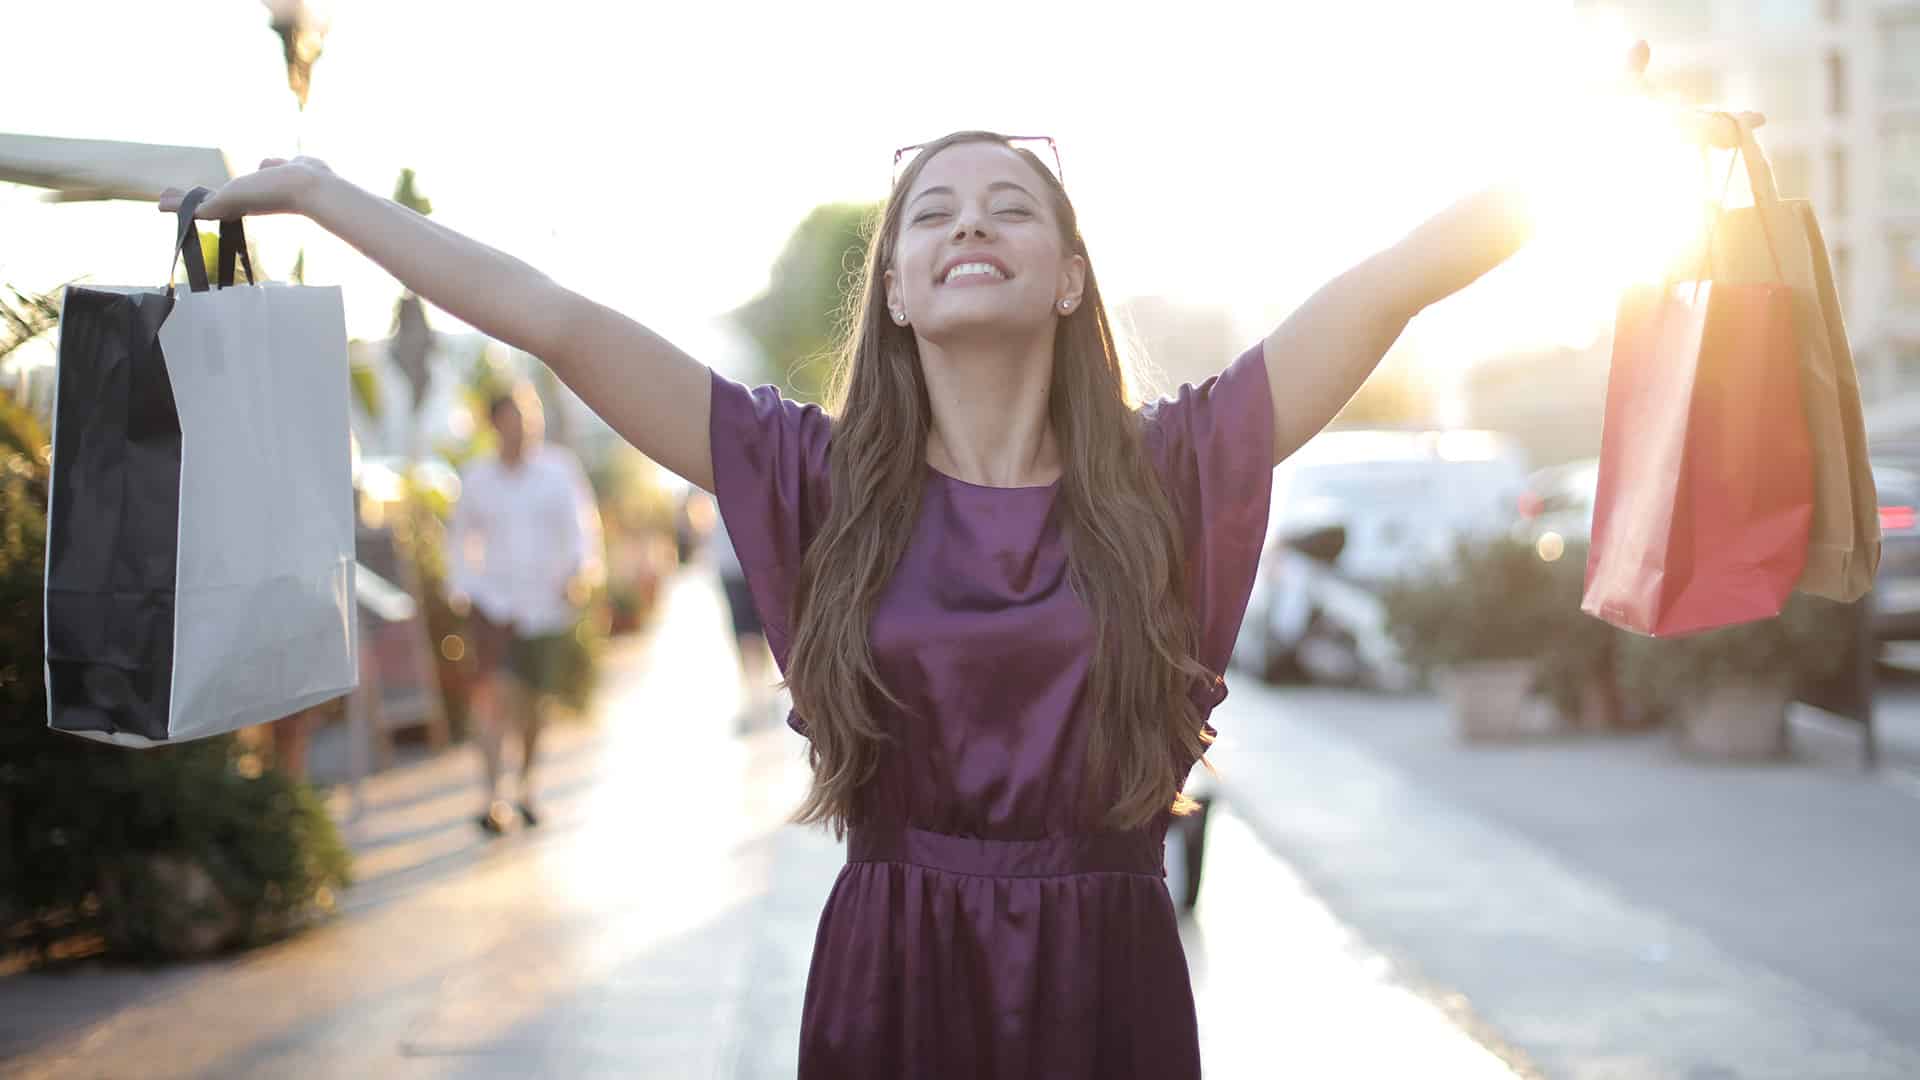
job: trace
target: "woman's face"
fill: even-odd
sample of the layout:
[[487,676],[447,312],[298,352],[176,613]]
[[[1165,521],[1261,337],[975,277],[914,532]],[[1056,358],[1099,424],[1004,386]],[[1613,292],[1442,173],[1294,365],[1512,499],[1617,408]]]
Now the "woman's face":
[[1043,327],[1062,314],[1061,302],[1078,307],[1085,277],[1085,260],[1065,250],[1045,179],[1016,151],[994,142],[969,142],[948,147],[926,162],[906,194],[892,263],[884,278],[890,314],[903,317],[923,339],[938,342],[978,337],[982,332],[1015,336]]

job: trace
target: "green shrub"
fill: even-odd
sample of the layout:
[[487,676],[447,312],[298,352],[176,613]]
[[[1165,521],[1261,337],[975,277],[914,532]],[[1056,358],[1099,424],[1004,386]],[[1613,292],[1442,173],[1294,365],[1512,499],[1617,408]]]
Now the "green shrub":
[[1569,718],[1580,713],[1582,692],[1597,679],[1616,683],[1622,632],[1607,623],[1580,610],[1585,588],[1585,571],[1589,548],[1584,542],[1566,543],[1563,554],[1549,565],[1551,608],[1557,614],[1536,661],[1536,687]]
[[1845,661],[1852,636],[1852,612],[1844,605],[1795,593],[1779,617],[1686,636],[1656,639],[1624,634],[1620,665],[1622,686],[1635,702],[1663,713],[1684,706],[1700,692],[1716,686],[1775,678],[1802,685],[1834,676]]
[[45,539],[48,451],[44,429],[24,410],[0,398],[0,948],[40,955],[56,941],[97,933],[125,955],[154,956],[186,951],[169,934],[183,929],[178,890],[165,887],[163,866],[186,866],[214,881],[225,916],[221,944],[254,942],[297,925],[304,916],[327,907],[334,891],[349,881],[348,853],[314,791],[282,774],[263,770],[232,735],[148,750],[124,749],[48,729],[42,670],[42,561]]
[[1574,615],[1579,615],[1577,594],[1569,610],[1553,565],[1542,559],[1532,545],[1504,535],[1464,539],[1456,543],[1451,560],[1422,577],[1404,580],[1389,587],[1384,594],[1389,630],[1408,663],[1423,672],[1474,662],[1538,658]]

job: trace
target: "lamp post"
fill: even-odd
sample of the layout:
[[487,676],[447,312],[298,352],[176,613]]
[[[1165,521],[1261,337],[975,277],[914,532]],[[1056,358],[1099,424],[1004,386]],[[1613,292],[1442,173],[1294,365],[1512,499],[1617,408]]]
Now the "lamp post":
[[[308,99],[313,67],[322,54],[325,35],[330,27],[330,19],[324,10],[325,0],[261,0],[270,13],[270,26],[281,40],[289,87],[296,99],[295,154],[304,154],[304,109]],[[304,284],[304,247],[298,253],[290,276],[296,284]]]
[[322,54],[324,39],[331,23],[323,11],[318,10],[319,5],[308,0],[262,0],[270,13],[271,26],[282,42],[289,87],[295,95],[299,108],[303,111],[308,98],[312,68]]

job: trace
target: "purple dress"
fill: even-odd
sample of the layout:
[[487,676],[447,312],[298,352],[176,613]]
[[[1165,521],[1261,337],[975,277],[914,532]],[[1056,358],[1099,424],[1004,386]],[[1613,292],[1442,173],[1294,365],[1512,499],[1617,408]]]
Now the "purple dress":
[[[803,1012],[800,1075],[804,1078],[1178,1078],[1199,1076],[1196,1022],[1188,970],[1162,868],[1166,813],[1150,826],[1127,832],[1076,832],[1075,813],[1083,779],[1083,705],[1093,641],[1091,618],[1069,588],[1065,547],[1052,513],[1057,487],[995,488],[968,484],[928,467],[912,539],[876,606],[870,638],[879,673],[910,708],[884,714],[896,737],[862,798],[863,821],[848,833],[848,858],[821,916]],[[1145,443],[1184,530],[1190,592],[1201,630],[1200,663],[1223,672],[1249,595],[1266,528],[1272,468],[1272,414],[1263,351],[1256,346],[1216,377],[1143,409]],[[826,517],[832,420],[821,410],[713,376],[711,438],[717,498],[778,663],[786,669],[791,593],[805,548]],[[1218,680],[1196,694],[1208,710],[1226,694]]]

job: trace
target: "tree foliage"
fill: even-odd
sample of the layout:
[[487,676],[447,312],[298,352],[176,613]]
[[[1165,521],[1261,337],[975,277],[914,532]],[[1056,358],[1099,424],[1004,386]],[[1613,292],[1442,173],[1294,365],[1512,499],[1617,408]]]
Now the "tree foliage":
[[782,384],[790,395],[802,401],[822,401],[832,366],[832,354],[845,332],[850,296],[866,253],[869,230],[878,213],[878,204],[833,203],[817,207],[798,225],[771,271],[767,289],[733,313],[733,318],[755,339],[774,370],[766,374]]

